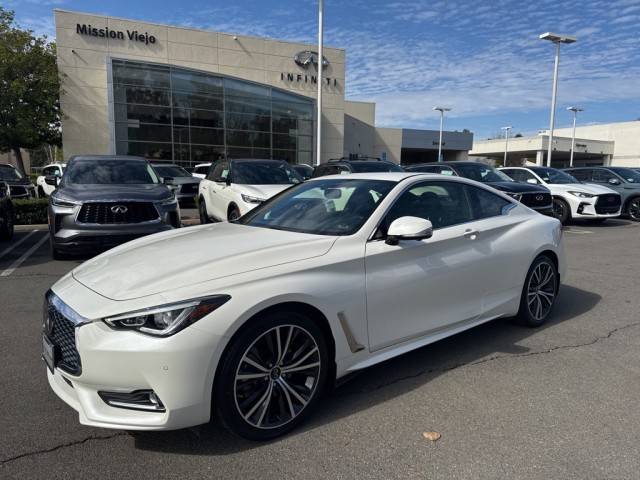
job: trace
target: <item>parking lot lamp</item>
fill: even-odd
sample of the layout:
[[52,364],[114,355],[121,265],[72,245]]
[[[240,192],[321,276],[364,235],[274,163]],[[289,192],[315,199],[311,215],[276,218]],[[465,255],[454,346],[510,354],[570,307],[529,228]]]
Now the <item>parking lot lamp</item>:
[[318,47],[317,70],[317,126],[316,165],[321,164],[322,128],[322,78],[324,61],[323,56],[323,0],[319,0],[318,5]]
[[540,39],[550,41],[556,44],[552,92],[551,111],[550,118],[549,139],[547,159],[547,166],[551,166],[552,148],[555,119],[556,101],[557,91],[558,75],[560,56],[560,45],[563,43],[567,44],[574,43],[578,40],[572,36],[555,34],[547,31],[539,36]]
[[503,167],[507,167],[507,157],[508,147],[509,135],[512,128],[512,126],[504,126],[506,127],[501,127],[502,130],[504,130],[505,140],[505,149],[504,154]]
[[444,112],[451,111],[451,108],[435,106],[432,110],[440,112],[440,127],[439,132],[438,153],[438,162],[442,162],[442,148],[443,132]]
[[573,167],[574,152],[575,144],[576,120],[577,118],[577,113],[583,111],[584,109],[580,107],[576,106],[571,106],[566,109],[573,112],[573,121],[572,136],[572,140],[570,154],[570,167]]

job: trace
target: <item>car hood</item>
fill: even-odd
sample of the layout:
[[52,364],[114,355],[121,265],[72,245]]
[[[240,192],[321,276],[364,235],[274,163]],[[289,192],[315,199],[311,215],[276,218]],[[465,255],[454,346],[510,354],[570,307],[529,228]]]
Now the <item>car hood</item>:
[[575,191],[587,193],[594,195],[609,194],[613,194],[617,192],[605,186],[595,184],[581,183],[577,184],[555,184],[549,185],[550,190],[555,191],[553,190],[567,192]]
[[529,192],[536,193],[549,193],[549,189],[543,186],[530,184],[526,183],[512,182],[505,181],[507,182],[489,182],[486,184],[497,189],[505,192],[516,193],[525,193]]
[[172,180],[175,185],[192,184],[199,184],[201,180],[202,179],[190,176],[188,177],[172,177]]
[[293,185],[288,184],[268,185],[255,185],[240,184],[236,185],[239,193],[242,193],[267,200],[268,199]]
[[56,195],[57,197],[76,201],[157,201],[163,200],[171,196],[170,191],[164,184],[137,184],[135,185],[66,185],[58,188]]
[[30,186],[32,185],[29,179],[25,178],[21,178],[23,179],[4,180],[0,179],[0,182],[4,182],[10,186]]
[[179,229],[142,238],[113,249],[77,267],[71,274],[77,281],[100,295],[115,300],[128,300],[161,293],[174,289],[178,286],[183,287],[278,265],[295,262],[323,255],[328,252],[337,237],[322,236],[247,226],[229,223],[221,223],[212,225]]

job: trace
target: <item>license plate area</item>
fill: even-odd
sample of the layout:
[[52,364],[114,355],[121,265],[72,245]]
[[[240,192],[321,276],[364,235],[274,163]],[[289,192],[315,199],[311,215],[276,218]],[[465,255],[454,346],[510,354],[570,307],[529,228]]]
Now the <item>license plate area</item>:
[[43,335],[42,347],[42,357],[44,361],[51,373],[53,373],[55,366],[57,362],[57,350],[56,346],[52,343],[46,335]]

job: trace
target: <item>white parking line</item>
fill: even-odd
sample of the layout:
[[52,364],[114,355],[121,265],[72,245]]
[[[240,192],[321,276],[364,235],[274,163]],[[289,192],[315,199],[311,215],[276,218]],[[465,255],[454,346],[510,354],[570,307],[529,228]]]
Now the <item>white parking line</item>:
[[12,274],[16,268],[17,268],[30,256],[42,245],[48,240],[48,234],[41,238],[41,239],[19,258],[11,264],[11,266],[5,270],[1,274],[0,272],[0,277],[6,277]]
[[18,241],[12,245],[11,245],[3,251],[0,254],[0,259],[7,254],[24,242],[30,237],[34,234],[40,230],[32,230],[32,231]]
[[564,231],[568,233],[581,234],[590,234],[594,233],[593,231],[578,229],[568,228]]

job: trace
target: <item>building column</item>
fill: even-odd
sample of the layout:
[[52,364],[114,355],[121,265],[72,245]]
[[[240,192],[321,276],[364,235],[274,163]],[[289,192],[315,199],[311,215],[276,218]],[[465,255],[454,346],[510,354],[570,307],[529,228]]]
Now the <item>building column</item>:
[[604,155],[603,160],[603,165],[606,166],[610,166],[612,162],[612,155]]
[[545,165],[544,164],[544,151],[540,150],[536,152],[536,165],[541,166]]

